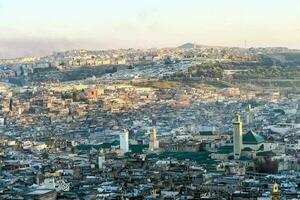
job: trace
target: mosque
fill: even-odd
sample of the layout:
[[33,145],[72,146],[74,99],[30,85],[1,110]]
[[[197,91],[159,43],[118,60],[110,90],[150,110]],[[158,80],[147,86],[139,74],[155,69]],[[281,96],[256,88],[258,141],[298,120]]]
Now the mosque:
[[212,158],[214,159],[223,160],[228,160],[232,155],[235,160],[245,159],[246,158],[250,159],[254,157],[258,151],[262,150],[265,141],[263,137],[250,130],[246,133],[243,133],[243,126],[240,115],[238,112],[235,116],[233,124],[233,144],[226,144],[223,146],[219,148],[212,154]]

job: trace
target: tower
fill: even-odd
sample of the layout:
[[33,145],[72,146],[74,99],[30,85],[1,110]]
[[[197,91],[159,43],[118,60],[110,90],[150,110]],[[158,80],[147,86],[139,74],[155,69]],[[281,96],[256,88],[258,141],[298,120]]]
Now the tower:
[[151,195],[153,199],[156,199],[157,197],[157,192],[155,188],[154,187],[151,191]]
[[253,109],[250,104],[249,104],[246,110],[247,116],[246,117],[246,121],[247,125],[251,125],[253,121]]
[[157,132],[156,129],[157,128],[153,128],[150,130],[150,134],[149,149],[150,151],[154,151],[154,150],[159,148],[159,142],[156,137]]
[[99,150],[98,157],[98,167],[99,169],[103,169],[103,166],[105,162],[105,156],[103,150],[101,150],[103,149]]
[[125,153],[129,151],[128,136],[129,133],[127,129],[124,129],[124,132],[120,134],[120,149],[124,151],[122,152]]
[[234,159],[239,159],[240,157],[242,146],[242,123],[240,118],[240,114],[238,112],[235,116],[235,118],[233,124],[233,135],[234,155]]
[[273,184],[272,191],[272,200],[280,200],[280,193],[279,186],[276,182]]

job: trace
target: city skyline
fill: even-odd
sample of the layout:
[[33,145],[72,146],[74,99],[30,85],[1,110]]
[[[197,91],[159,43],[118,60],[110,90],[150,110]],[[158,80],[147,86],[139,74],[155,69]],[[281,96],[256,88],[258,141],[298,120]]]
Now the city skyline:
[[192,1],[188,3],[181,1],[139,1],[133,0],[129,2],[117,1],[72,1],[68,0],[62,1],[38,1],[34,0],[22,1],[14,0],[8,1],[0,0],[0,29],[5,31],[0,32],[0,58],[9,58],[27,56],[37,56],[46,55],[54,51],[61,51],[73,49],[88,49],[92,50],[128,48],[148,48],[175,47],[187,42],[194,42],[198,44],[245,47],[245,40],[247,47],[259,47],[280,46],[299,49],[300,45],[300,15],[298,11],[300,7],[300,2],[293,0],[283,1],[279,0],[275,1],[230,1],[225,0],[203,1]]

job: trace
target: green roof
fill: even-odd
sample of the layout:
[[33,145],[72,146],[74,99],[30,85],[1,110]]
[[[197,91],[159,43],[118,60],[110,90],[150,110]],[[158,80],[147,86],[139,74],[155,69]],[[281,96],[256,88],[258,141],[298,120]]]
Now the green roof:
[[272,157],[277,155],[272,151],[263,151],[261,152],[256,153],[256,156],[267,157]]
[[76,145],[77,150],[84,151],[89,151],[93,148],[97,150],[101,149],[99,148],[107,149],[112,148],[110,147],[119,145],[119,141],[115,140],[117,141],[114,141],[110,143],[105,143],[93,145],[94,144],[81,144],[77,146]]
[[213,134],[214,136],[213,131],[202,131],[201,130],[200,135],[205,136],[213,136]]
[[243,135],[243,144],[259,144],[264,142],[264,138],[261,136],[255,133],[251,130],[250,131]]
[[217,149],[217,153],[222,154],[228,154],[233,152],[233,145],[231,144],[225,144],[225,145],[220,147]]
[[246,147],[241,150],[243,151],[252,151],[254,150],[249,147]]
[[244,161],[249,161],[253,159],[243,156],[242,157],[241,156],[239,160]]
[[133,145],[129,145],[129,149],[131,150],[131,153],[141,153],[139,154],[143,153],[143,150],[150,147],[148,146],[150,145],[136,144],[131,144]]

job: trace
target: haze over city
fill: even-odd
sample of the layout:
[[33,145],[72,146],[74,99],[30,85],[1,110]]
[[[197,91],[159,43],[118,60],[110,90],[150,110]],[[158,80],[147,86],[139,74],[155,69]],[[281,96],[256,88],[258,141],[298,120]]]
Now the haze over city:
[[9,58],[27,56],[37,56],[46,55],[55,51],[61,51],[73,49],[108,49],[131,48],[174,47],[186,42],[195,42],[199,44],[227,46],[252,47],[282,46],[292,48],[300,48],[300,2],[296,0],[216,0],[208,1],[191,0],[187,1],[175,0],[141,0],[122,1],[118,0],[107,1],[101,0],[89,0],[85,1],[77,0],[25,0],[0,0],[0,58]]

